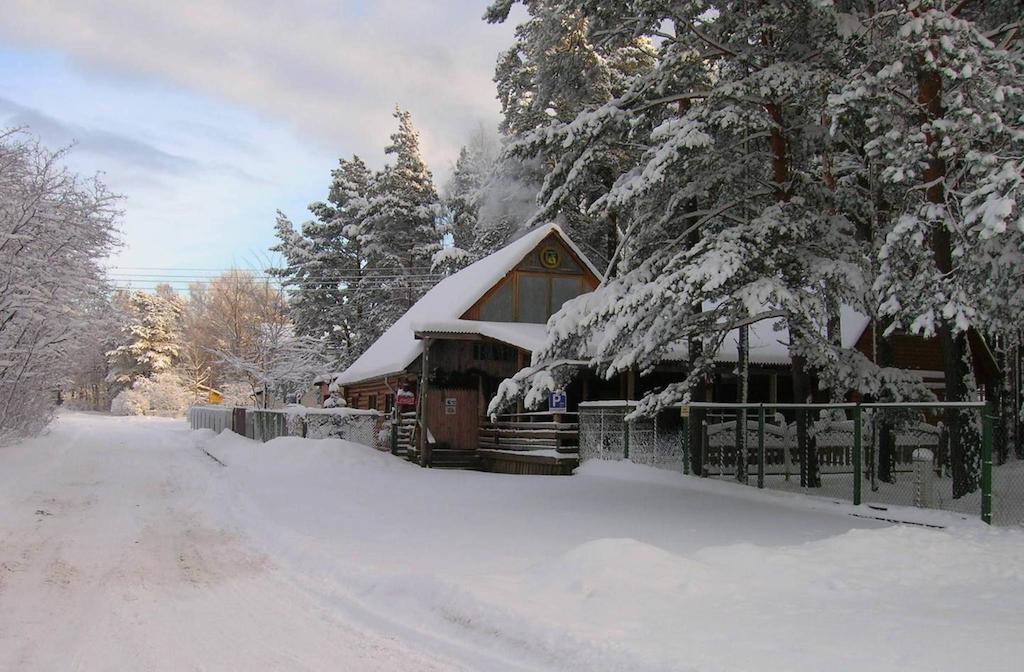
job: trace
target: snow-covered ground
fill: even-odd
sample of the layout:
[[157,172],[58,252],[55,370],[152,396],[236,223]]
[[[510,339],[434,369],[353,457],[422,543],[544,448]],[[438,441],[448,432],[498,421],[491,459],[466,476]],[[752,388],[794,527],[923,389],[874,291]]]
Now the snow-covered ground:
[[189,431],[177,421],[65,414],[48,436],[0,453],[0,669],[274,669],[665,670],[1017,670],[1024,651],[1024,534],[938,513],[928,520],[952,524],[946,531],[888,524],[849,515],[853,507],[695,479],[628,464],[590,463],[572,478],[513,476],[423,469],[353,443],[285,438],[259,445],[234,435]]

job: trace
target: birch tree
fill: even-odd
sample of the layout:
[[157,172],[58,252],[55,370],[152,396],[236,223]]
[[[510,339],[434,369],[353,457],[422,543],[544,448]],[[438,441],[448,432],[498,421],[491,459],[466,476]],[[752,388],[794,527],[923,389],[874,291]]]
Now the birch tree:
[[57,398],[56,390],[68,381],[77,336],[87,325],[90,304],[103,298],[107,288],[100,263],[117,245],[116,223],[118,215],[115,198],[98,179],[82,178],[62,166],[63,153],[50,151],[25,132],[12,130],[0,133],[0,444],[39,432],[50,421]]

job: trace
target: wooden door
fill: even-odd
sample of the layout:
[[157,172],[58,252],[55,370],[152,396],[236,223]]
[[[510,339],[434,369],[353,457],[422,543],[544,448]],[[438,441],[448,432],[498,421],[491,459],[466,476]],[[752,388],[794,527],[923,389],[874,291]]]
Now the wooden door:
[[454,388],[430,388],[428,396],[428,422],[431,433],[437,443],[446,443],[451,449],[476,449],[478,445],[479,418],[478,413],[478,389]]

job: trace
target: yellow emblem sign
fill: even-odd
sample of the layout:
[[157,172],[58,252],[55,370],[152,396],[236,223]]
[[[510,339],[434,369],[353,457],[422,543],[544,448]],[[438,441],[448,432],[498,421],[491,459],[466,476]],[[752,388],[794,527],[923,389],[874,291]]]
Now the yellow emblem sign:
[[545,248],[540,253],[540,261],[543,266],[547,268],[558,268],[560,261],[560,256],[558,250],[551,248]]

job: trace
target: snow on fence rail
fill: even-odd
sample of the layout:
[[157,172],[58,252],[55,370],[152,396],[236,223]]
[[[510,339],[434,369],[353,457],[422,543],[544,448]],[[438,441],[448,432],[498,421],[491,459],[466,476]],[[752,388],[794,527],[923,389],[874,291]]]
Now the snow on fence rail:
[[[338,438],[363,444],[382,450],[390,450],[390,430],[386,417],[375,411],[342,408],[322,409],[292,406],[281,409],[265,409],[235,408],[216,406],[192,406],[188,412],[188,420],[192,429],[210,429],[217,432],[244,427],[244,436],[264,443],[277,437],[290,436],[316,439],[329,438]],[[234,424],[233,416],[244,414],[243,424]]]
[[[653,417],[642,417],[627,422],[624,417],[636,409],[636,401],[582,402],[579,407],[579,450],[581,462],[591,459],[627,460],[640,464],[708,477],[733,480],[750,485],[879,506],[898,505],[937,508],[973,515],[1001,524],[1024,524],[1024,462],[992,462],[992,419],[979,403],[955,405],[986,427],[985,440],[970,448],[976,479],[970,490],[955,497],[948,439],[939,418],[944,405],[849,404],[779,405],[702,403],[690,405],[686,419],[677,405]],[[798,449],[796,417],[804,414],[808,439],[806,456]]]

